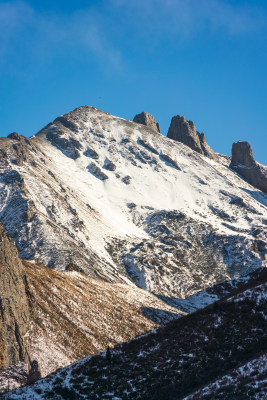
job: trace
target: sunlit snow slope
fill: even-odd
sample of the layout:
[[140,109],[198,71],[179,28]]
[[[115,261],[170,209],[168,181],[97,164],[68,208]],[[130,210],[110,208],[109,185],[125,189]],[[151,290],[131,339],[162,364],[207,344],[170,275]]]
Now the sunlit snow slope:
[[30,139],[18,138],[0,139],[1,157],[0,198],[0,220],[13,239],[22,257],[30,260],[38,258],[46,265],[61,270],[69,269],[70,263],[90,276],[114,282],[131,280],[140,287],[169,298],[183,298],[217,283],[244,275],[254,269],[265,265],[266,244],[267,196],[249,185],[228,167],[224,157],[219,157],[219,162],[213,161],[193,151],[185,145],[167,138],[144,126],[118,118],[89,106],[83,106],[58,118]]

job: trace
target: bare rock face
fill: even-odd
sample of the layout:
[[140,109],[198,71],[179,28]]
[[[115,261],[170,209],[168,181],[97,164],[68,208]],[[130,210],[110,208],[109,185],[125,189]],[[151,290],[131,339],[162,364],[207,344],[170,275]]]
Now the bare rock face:
[[66,130],[64,126],[60,127],[61,123],[59,121],[57,127],[57,131],[48,132],[47,134],[47,138],[53,145],[57,147],[65,154],[71,158],[75,160],[80,157],[80,155],[79,151],[82,147],[79,141],[70,136],[69,137],[68,139],[64,137],[65,130]]
[[234,169],[240,175],[249,183],[259,189],[266,193],[267,193],[267,169],[261,166],[255,161],[253,153],[251,146],[248,142],[244,141],[239,141],[232,144],[232,158],[230,168]]
[[80,152],[83,148],[82,144],[76,139],[75,135],[78,133],[79,127],[75,120],[72,118],[72,113],[68,113],[64,115],[57,118],[51,123],[50,123],[39,132],[40,133],[44,132],[46,134],[46,138],[50,141],[51,144],[59,149],[67,156],[75,160],[80,157]]
[[27,279],[21,262],[18,256],[17,250],[6,233],[2,225],[0,225],[0,370],[22,362],[29,364],[30,360],[24,342],[23,338],[26,333],[30,319],[29,295]]
[[190,147],[191,149],[196,151],[202,153],[199,137],[198,137],[195,126],[193,122],[189,120],[187,121],[182,115],[177,115],[172,118],[170,126],[167,135],[170,138],[183,143]]
[[202,154],[212,159],[217,159],[216,153],[212,150],[210,146],[206,143],[205,139],[205,135],[206,134],[197,132],[197,134],[199,138],[200,143],[202,151]]
[[193,150],[210,158],[215,159],[217,158],[215,152],[208,146],[206,142],[204,133],[200,133],[196,131],[196,128],[193,121],[187,120],[182,115],[177,115],[172,118],[170,126],[167,135],[167,137],[172,139],[183,143],[189,147]]
[[240,164],[249,168],[257,166],[256,165],[256,164],[251,146],[248,142],[244,141],[238,141],[238,142],[232,144],[232,155],[231,168]]
[[13,132],[11,133],[7,136],[7,137],[14,140],[20,140],[20,136],[17,132]]
[[12,140],[12,149],[14,154],[14,158],[12,161],[13,164],[20,166],[22,166],[24,162],[28,162],[30,157],[29,150],[31,147],[30,141],[22,135],[20,135],[16,132],[12,132],[14,133],[9,134],[7,138]]
[[155,131],[160,133],[160,127],[159,123],[156,123],[156,121],[154,117],[151,114],[144,112],[141,113],[136,115],[133,120],[134,122],[145,125],[154,130]]

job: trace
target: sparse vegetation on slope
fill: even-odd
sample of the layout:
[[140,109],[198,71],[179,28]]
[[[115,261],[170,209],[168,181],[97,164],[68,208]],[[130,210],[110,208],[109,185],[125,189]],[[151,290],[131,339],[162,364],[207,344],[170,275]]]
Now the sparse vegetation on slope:
[[[50,376],[31,387],[27,387],[4,398],[10,400],[32,394],[33,399],[55,399],[55,395],[61,395],[63,399],[169,399],[181,399],[207,384],[238,368],[249,361],[257,358],[265,365],[263,355],[266,350],[267,341],[266,328],[266,272],[263,271],[260,278],[261,284],[257,285],[249,283],[228,299],[220,301],[194,313],[173,321],[151,333],[140,338],[114,348],[111,352],[111,362],[104,353],[85,359]],[[254,394],[250,399],[259,398],[264,392],[264,383],[260,382],[254,386]],[[232,398],[229,389],[225,398]],[[243,399],[248,397],[241,398],[238,393],[236,399]],[[240,388],[239,393],[244,393]],[[206,397],[211,399],[215,397]]]
[[[34,301],[33,318],[30,331],[27,332],[26,340],[32,358],[37,359],[43,376],[84,357],[103,351],[109,346],[113,347],[118,344],[132,339],[152,329],[159,325],[183,314],[171,307],[153,295],[132,285],[122,283],[114,284],[107,283],[100,280],[91,278],[78,272],[58,272],[42,265],[23,261]],[[147,314],[143,309],[147,308]]]

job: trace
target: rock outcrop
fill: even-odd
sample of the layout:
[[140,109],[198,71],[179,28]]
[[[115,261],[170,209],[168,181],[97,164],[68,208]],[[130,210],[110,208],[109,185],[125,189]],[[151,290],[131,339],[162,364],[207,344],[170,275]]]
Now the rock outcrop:
[[14,140],[20,140],[20,136],[17,132],[13,132],[11,133],[7,136],[7,137]]
[[217,159],[216,153],[212,150],[210,146],[206,143],[205,139],[205,135],[206,134],[197,132],[198,137],[200,142],[200,145],[202,150],[202,154],[208,157],[213,159]]
[[231,161],[230,168],[234,170],[241,176],[249,183],[259,189],[266,193],[267,193],[267,171],[264,167],[259,165],[254,159],[253,152],[251,146],[248,142],[244,141],[239,141],[232,144],[232,157]]
[[12,132],[14,133],[9,134],[7,138],[12,140],[12,152],[14,156],[12,163],[19,166],[22,166],[24,162],[28,162],[30,157],[30,155],[29,151],[31,148],[31,144],[29,140],[22,135],[20,135],[16,132]]
[[196,131],[196,128],[192,120],[186,120],[182,115],[177,115],[172,118],[170,126],[167,135],[167,137],[177,141],[181,142],[189,147],[193,150],[210,158],[215,159],[217,158],[215,153],[206,142],[204,133],[200,133]]
[[155,118],[150,114],[145,112],[141,112],[143,113],[137,114],[132,121],[147,126],[155,131],[160,133],[160,126],[158,122],[156,122]]
[[23,338],[27,330],[30,319],[29,294],[27,280],[22,264],[18,256],[18,252],[11,240],[6,234],[2,225],[0,225],[0,370],[7,368],[14,364],[22,362],[29,364],[30,360],[24,342]]

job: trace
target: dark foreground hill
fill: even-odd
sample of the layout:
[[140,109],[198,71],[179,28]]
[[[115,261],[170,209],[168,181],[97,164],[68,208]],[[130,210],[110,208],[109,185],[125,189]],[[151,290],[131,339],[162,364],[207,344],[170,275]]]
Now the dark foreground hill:
[[3,399],[106,399],[183,399],[189,395],[188,399],[263,399],[266,394],[266,382],[264,378],[267,363],[266,352],[266,289],[267,273],[263,270],[257,280],[246,284],[227,297],[201,310],[171,322],[167,325],[137,339],[116,347],[112,350],[80,361],[37,382],[32,386],[24,387],[13,393],[6,394]]

